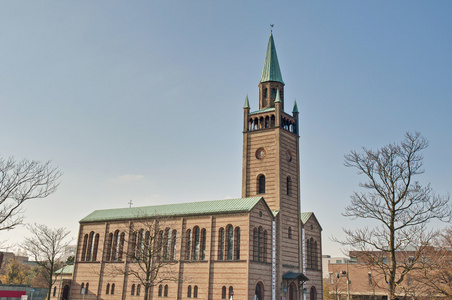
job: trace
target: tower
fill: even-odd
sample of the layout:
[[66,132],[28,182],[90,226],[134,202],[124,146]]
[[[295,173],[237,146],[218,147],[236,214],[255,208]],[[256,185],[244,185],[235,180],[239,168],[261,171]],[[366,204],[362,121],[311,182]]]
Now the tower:
[[259,84],[259,110],[251,112],[247,95],[244,107],[243,144],[242,197],[262,196],[275,215],[276,231],[275,239],[276,253],[277,290],[279,291],[281,279],[287,272],[298,273],[302,271],[301,244],[300,195],[299,178],[300,174],[299,159],[299,115],[296,101],[291,115],[284,111],[284,86],[277,56],[273,35],[270,35],[261,78]]

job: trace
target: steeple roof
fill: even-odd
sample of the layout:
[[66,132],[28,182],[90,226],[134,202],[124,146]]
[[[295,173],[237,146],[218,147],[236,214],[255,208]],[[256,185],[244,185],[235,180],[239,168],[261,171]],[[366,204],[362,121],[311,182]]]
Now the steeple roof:
[[269,40],[265,59],[261,77],[260,82],[275,81],[284,84],[282,78],[278,60],[275,46],[272,34],[271,32]]

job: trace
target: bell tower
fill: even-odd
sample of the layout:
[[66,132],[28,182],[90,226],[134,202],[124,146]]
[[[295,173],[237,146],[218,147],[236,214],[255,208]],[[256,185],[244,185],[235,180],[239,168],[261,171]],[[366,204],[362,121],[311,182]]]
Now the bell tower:
[[288,272],[298,273],[302,271],[301,250],[300,192],[299,179],[300,174],[299,159],[299,114],[296,101],[291,115],[284,111],[285,96],[284,86],[277,56],[273,35],[270,35],[261,77],[259,84],[259,109],[251,112],[248,95],[245,100],[244,111],[243,138],[242,198],[249,197],[262,196],[275,215],[276,231],[275,241],[278,249],[276,257],[277,286],[282,280],[282,276]]

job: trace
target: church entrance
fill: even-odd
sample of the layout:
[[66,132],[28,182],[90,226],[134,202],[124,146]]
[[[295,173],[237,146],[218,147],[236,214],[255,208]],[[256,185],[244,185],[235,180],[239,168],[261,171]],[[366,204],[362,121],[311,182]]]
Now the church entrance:
[[295,283],[292,282],[289,286],[289,300],[296,300],[298,299],[297,295],[297,291]]
[[63,291],[62,296],[62,300],[68,300],[69,298],[69,286],[67,285],[65,285]]
[[264,298],[264,291],[262,282],[258,282],[256,286],[254,300],[263,300]]
[[317,300],[317,294],[316,289],[315,287],[311,287],[310,292],[310,300]]

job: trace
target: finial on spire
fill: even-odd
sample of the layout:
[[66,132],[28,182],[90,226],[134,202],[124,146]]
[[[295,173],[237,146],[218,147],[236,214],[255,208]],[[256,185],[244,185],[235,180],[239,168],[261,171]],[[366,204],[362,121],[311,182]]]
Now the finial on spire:
[[292,112],[295,113],[299,113],[296,100],[295,98],[293,110]]
[[271,33],[272,33],[272,29],[274,26],[274,24],[270,24],[271,29]]

